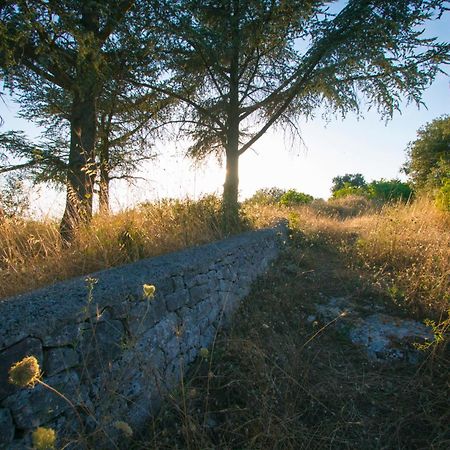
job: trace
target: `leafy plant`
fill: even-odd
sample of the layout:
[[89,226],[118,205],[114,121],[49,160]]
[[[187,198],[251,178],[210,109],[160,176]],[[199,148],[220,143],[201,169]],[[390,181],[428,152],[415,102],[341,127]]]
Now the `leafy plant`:
[[278,203],[283,206],[293,206],[311,203],[314,199],[311,195],[296,191],[295,189],[290,189],[282,195]]

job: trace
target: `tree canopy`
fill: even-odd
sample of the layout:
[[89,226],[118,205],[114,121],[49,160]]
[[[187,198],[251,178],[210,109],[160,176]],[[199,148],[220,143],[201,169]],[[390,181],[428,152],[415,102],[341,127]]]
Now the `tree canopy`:
[[367,184],[365,180],[363,175],[359,173],[356,174],[346,174],[342,176],[337,176],[333,178],[332,183],[331,191],[333,193],[347,186],[351,186],[357,188],[364,188]]
[[407,150],[408,161],[404,166],[404,170],[410,178],[417,189],[430,189],[441,186],[445,178],[450,180],[450,116],[446,115],[435,119],[418,130],[416,139],[409,143]]
[[18,89],[25,92],[35,83],[48,83],[49,89],[42,91],[52,95],[53,104],[62,107],[70,124],[70,142],[67,161],[66,182],[67,186],[66,207],[61,225],[62,237],[69,241],[73,235],[73,230],[79,221],[88,221],[92,214],[92,202],[96,172],[96,158],[95,149],[97,140],[99,100],[113,81],[123,79],[123,74],[135,70],[153,67],[146,59],[151,48],[151,39],[145,28],[148,19],[145,11],[147,3],[135,0],[107,1],[92,0],[48,2],[32,1],[6,1],[0,8],[0,67],[11,90]]
[[48,2],[19,0],[4,2],[0,8],[0,67],[10,89],[23,92],[28,111],[40,115],[45,109],[56,127],[64,119],[70,124],[70,142],[64,158],[67,199],[61,228],[64,238],[70,238],[74,224],[91,217],[94,186],[99,169],[101,183],[108,181],[115,142],[125,158],[129,151],[124,143],[152,109],[142,105],[180,102],[176,111],[171,110],[169,121],[181,124],[181,132],[191,140],[190,155],[198,159],[214,154],[227,162],[223,196],[224,225],[231,229],[238,220],[239,160],[271,127],[281,126],[299,134],[298,122],[313,117],[317,109],[329,115],[342,115],[368,107],[377,109],[383,117],[390,118],[405,100],[421,105],[423,91],[450,59],[449,44],[424,36],[422,28],[427,21],[440,18],[446,8],[445,0],[349,0],[341,5],[331,1],[307,0],[134,0],[106,1],[92,0]]
[[[423,37],[420,28],[427,20],[440,16],[445,8],[445,1],[363,0],[349,0],[338,13],[332,13],[329,8],[335,2],[303,0],[272,1],[266,0],[223,0],[209,1],[189,0],[177,2],[159,2],[157,15],[163,41],[169,50],[167,60],[167,75],[158,85],[141,83],[179,98],[185,106],[180,117],[186,133],[193,141],[190,152],[193,157],[201,158],[209,154],[225,156],[227,169],[223,197],[224,207],[231,221],[236,220],[238,208],[239,159],[271,126],[282,125],[296,130],[296,120],[312,117],[317,107],[330,113],[345,115],[351,111],[359,111],[363,103],[378,110],[382,116],[391,117],[404,99],[420,104],[422,91],[430,84],[440,69],[440,65],[449,61],[449,44]],[[184,89],[183,80],[203,80],[198,89]]]

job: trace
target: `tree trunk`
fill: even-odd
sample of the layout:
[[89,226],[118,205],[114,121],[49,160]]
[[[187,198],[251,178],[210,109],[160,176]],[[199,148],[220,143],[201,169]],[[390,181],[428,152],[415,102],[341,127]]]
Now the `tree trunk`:
[[232,232],[237,229],[239,222],[239,205],[238,200],[239,178],[239,123],[236,123],[233,128],[228,130],[228,142],[226,148],[226,173],[223,194],[223,221],[224,231],[228,233]]
[[225,148],[226,152],[226,176],[224,186],[222,211],[223,221],[223,228],[226,233],[230,233],[237,230],[239,226],[239,205],[238,200],[239,178],[239,142],[240,130],[239,107],[239,26],[239,0],[233,0],[231,16],[231,26],[232,48],[230,68],[229,97],[229,101],[227,111],[227,127]]
[[95,176],[95,165],[94,152],[96,136],[96,104],[95,95],[93,91],[80,96],[79,92],[74,94],[71,113],[71,134],[69,158],[67,176],[67,183],[66,206],[60,226],[61,237],[66,244],[73,240],[75,230],[79,224],[89,222],[92,216],[92,206],[93,188]]

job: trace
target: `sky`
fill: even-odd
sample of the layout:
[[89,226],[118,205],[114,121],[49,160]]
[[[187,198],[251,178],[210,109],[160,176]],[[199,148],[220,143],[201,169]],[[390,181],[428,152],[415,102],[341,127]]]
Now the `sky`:
[[[423,94],[423,100],[426,106],[418,109],[416,105],[403,103],[400,112],[396,112],[390,121],[385,123],[375,111],[364,112],[362,119],[351,113],[344,119],[323,120],[319,111],[314,120],[300,124],[302,141],[294,144],[280,132],[270,131],[240,158],[240,198],[245,199],[261,188],[277,187],[296,190],[321,198],[329,198],[333,177],[350,173],[362,173],[367,181],[383,178],[388,179],[396,178],[405,179],[400,170],[406,159],[405,151],[409,142],[415,139],[417,130],[428,122],[444,114],[450,114],[450,78],[442,73]],[[144,164],[138,176],[144,178],[131,186],[124,182],[113,183],[111,196],[113,209],[117,210],[132,206],[138,202],[157,200],[167,197],[196,198],[211,193],[221,194],[226,169],[213,159],[199,167],[194,167],[194,163],[182,155],[186,147],[181,143],[168,142],[157,144],[156,149],[161,155],[158,160]],[[34,212],[38,215],[59,216],[64,208],[64,195],[43,187],[33,193]],[[4,103],[0,102],[0,115],[5,122],[0,131],[12,129],[23,130],[32,138],[39,136],[39,129],[29,121],[17,118],[18,108],[11,97],[6,96]],[[441,21],[433,23],[427,30],[428,35],[436,35],[442,40],[450,41],[450,14],[446,14]]]

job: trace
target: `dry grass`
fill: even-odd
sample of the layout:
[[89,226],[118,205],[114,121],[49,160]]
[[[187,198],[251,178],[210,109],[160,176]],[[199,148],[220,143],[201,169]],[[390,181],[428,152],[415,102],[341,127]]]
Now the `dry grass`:
[[6,297],[31,290],[53,282],[129,262],[145,257],[149,257],[216,240],[223,237],[219,224],[220,202],[214,197],[207,197],[197,202],[189,200],[181,201],[176,200],[144,205],[138,208],[128,210],[112,215],[95,217],[89,227],[79,230],[73,245],[65,250],[61,246],[57,223],[49,220],[42,222],[18,219],[5,220],[0,223],[0,298]]
[[[292,229],[290,244],[271,271],[257,284],[237,313],[231,329],[219,335],[207,360],[200,358],[191,369],[183,386],[152,423],[148,435],[134,442],[135,449],[322,449],[326,448],[341,449],[445,449],[450,447],[448,396],[448,369],[449,364],[447,328],[443,327],[444,341],[425,350],[423,362],[417,367],[402,363],[381,365],[370,363],[363,352],[351,344],[336,323],[308,322],[307,317],[316,313],[314,305],[332,297],[349,297],[354,304],[381,304],[394,314],[441,314],[443,324],[449,289],[444,280],[449,274],[448,217],[435,211],[430,204],[419,202],[414,205],[399,205],[361,216],[353,213],[347,218],[340,214],[327,215],[313,206],[281,210],[281,215],[289,217]],[[271,215],[280,215],[280,209],[265,208],[246,212],[259,224],[270,223]],[[405,296],[394,295],[393,284],[410,286]],[[414,282],[418,278],[429,283]]]

